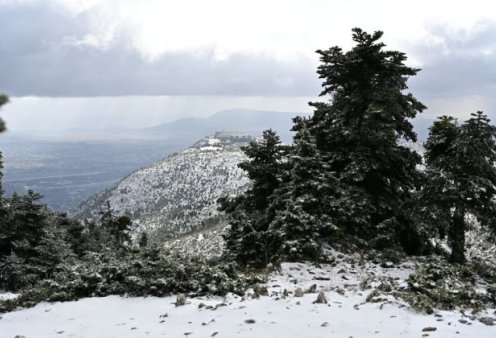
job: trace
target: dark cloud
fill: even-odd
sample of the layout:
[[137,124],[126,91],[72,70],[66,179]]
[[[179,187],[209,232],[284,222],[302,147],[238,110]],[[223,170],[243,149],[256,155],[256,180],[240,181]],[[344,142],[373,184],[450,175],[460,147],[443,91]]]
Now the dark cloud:
[[[83,13],[76,16],[65,13],[57,5],[41,4],[0,6],[0,30],[3,34],[0,46],[0,91],[13,96],[113,96],[136,95],[212,95],[313,96],[320,92],[320,81],[316,74],[316,60],[302,59],[298,62],[279,62],[266,55],[235,54],[220,62],[215,62],[212,51],[169,53],[152,62],[146,61],[131,45],[125,36],[118,37],[105,49],[84,45],[77,46],[62,42],[71,37],[84,37],[88,30],[91,13]],[[409,51],[424,63],[423,70],[410,81],[411,91],[425,101],[449,97],[477,95],[492,97],[496,84],[496,23],[485,23],[484,28],[465,36],[457,35],[440,27],[432,27],[432,33],[444,41],[443,45],[430,46],[426,43],[415,46]]]
[[422,70],[411,82],[412,89],[427,99],[432,98],[471,96],[477,95],[491,98],[496,88],[496,22],[487,22],[482,25],[482,28],[469,33],[460,32],[457,34],[445,28],[439,27],[432,28],[431,33],[443,43],[432,46],[426,44],[418,45],[414,48],[414,52],[424,65]]
[[318,93],[320,81],[316,78],[314,65],[308,60],[298,63],[280,63],[268,57],[239,54],[233,55],[224,61],[214,62],[212,53],[183,53],[167,54],[152,62],[145,61],[136,51],[129,48],[123,36],[105,49],[84,45],[77,46],[63,43],[69,37],[84,37],[87,18],[83,14],[72,18],[52,7],[29,6],[0,8],[0,31],[7,33],[0,47],[0,91],[19,96],[29,95],[42,96],[158,95],[311,95]]

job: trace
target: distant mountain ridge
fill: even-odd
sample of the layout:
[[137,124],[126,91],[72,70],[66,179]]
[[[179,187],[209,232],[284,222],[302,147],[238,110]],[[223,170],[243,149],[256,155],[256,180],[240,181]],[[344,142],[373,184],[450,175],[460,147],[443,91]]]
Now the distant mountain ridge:
[[156,133],[180,133],[184,134],[197,135],[197,138],[212,134],[217,131],[224,130],[237,130],[246,132],[255,135],[261,134],[262,131],[271,128],[277,131],[283,140],[289,142],[292,137],[291,129],[293,125],[292,118],[299,116],[309,116],[309,113],[287,112],[280,112],[260,110],[242,109],[233,109],[218,112],[209,117],[202,118],[196,117],[179,119],[174,121],[146,129],[147,132]]
[[[276,131],[284,142],[291,142],[293,133],[291,131],[293,124],[292,118],[299,116],[310,116],[312,113],[298,112],[285,112],[239,108],[220,111],[208,117],[197,117],[183,118],[146,129],[145,131],[149,133],[166,133],[175,134],[180,133],[189,137],[200,138],[205,135],[209,135],[221,130],[240,130],[255,135],[261,134],[262,131],[271,128]],[[418,136],[419,141],[426,141],[428,134],[428,129],[436,119],[433,117],[419,115],[417,118],[411,121]]]

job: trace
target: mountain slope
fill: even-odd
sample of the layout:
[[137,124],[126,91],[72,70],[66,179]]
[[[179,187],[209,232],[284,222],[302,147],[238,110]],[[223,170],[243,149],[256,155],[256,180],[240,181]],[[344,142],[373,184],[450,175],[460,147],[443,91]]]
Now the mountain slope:
[[220,218],[217,209],[216,200],[222,196],[235,194],[243,189],[248,183],[248,179],[242,170],[238,168],[237,164],[246,158],[238,146],[225,146],[213,145],[205,142],[199,144],[198,148],[191,148],[173,155],[148,167],[137,170],[110,188],[92,197],[80,205],[74,212],[74,216],[78,218],[95,218],[105,201],[110,201],[111,207],[119,214],[125,214],[131,217],[135,226],[135,233],[145,231],[162,239],[168,239],[200,228],[218,223]]
[[298,115],[304,116],[309,114],[290,112],[282,112],[266,111],[246,109],[233,109],[219,112],[207,118],[186,118],[163,124],[147,129],[147,132],[152,133],[174,134],[180,131],[182,135],[196,136],[198,138],[215,132],[221,130],[242,130],[254,135],[258,135],[264,130],[271,128],[277,131],[283,140],[289,142],[293,136],[290,130],[293,127],[292,118]]

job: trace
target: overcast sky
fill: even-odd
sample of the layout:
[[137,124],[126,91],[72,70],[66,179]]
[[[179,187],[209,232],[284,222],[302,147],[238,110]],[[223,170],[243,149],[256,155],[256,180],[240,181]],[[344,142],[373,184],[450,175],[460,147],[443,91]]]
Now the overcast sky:
[[496,116],[496,5],[491,6],[491,1],[386,1],[354,0],[342,1],[320,0],[253,0],[247,1],[215,0],[0,0],[0,29],[2,36],[0,47],[0,91],[11,96],[11,103],[0,112],[12,130],[37,129],[132,127],[148,126],[185,116],[205,116],[219,110],[240,107],[286,111],[310,111],[306,103],[320,93],[320,82],[315,72],[319,62],[315,50],[338,45],[346,50],[351,47],[351,28],[360,27],[368,31],[381,30],[385,32],[383,40],[389,48],[407,52],[409,65],[424,69],[410,83],[410,91],[428,106],[427,115],[454,114],[462,117],[476,110],[485,110],[492,118]]

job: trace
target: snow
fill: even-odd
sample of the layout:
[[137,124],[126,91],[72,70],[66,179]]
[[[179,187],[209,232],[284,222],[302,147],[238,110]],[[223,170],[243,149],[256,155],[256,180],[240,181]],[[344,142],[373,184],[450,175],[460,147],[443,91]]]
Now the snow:
[[249,180],[244,171],[236,166],[247,158],[238,147],[225,147],[203,146],[199,148],[190,148],[132,173],[113,186],[91,197],[77,208],[74,212],[75,218],[98,218],[102,206],[105,201],[109,201],[116,213],[129,215],[133,221],[133,235],[138,235],[143,231],[147,231],[152,238],[157,233],[171,237],[176,237],[215,223],[219,217],[217,198],[232,195],[244,190],[249,185]]
[[0,300],[5,300],[14,299],[20,296],[18,295],[20,294],[16,294],[8,292],[6,293],[0,293]]
[[[328,295],[329,304],[312,304],[316,295],[309,294],[299,298],[291,298],[277,301],[269,297],[259,299],[242,301],[234,296],[227,297],[228,305],[213,309],[197,308],[200,303],[215,305],[221,303],[223,299],[193,299],[185,306],[175,307],[173,297],[159,298],[124,298],[113,296],[102,298],[91,298],[69,303],[41,304],[34,308],[6,314],[0,321],[0,329],[3,337],[9,338],[19,334],[28,337],[46,338],[57,337],[107,337],[182,337],[186,335],[193,337],[210,337],[216,332],[218,337],[367,337],[420,337],[425,327],[436,327],[436,331],[429,334],[433,337],[493,337],[495,329],[478,322],[468,325],[460,323],[461,315],[455,313],[441,312],[443,321],[437,321],[437,317],[417,314],[393,305],[380,308],[378,304],[366,304],[357,309],[352,306],[363,301],[359,295],[343,296],[336,294]],[[256,320],[253,324],[245,323],[250,319]]]
[[[271,274],[266,285],[269,296],[254,297],[251,289],[242,297],[230,294],[225,297],[206,297],[188,298],[187,305],[175,307],[175,297],[124,298],[116,296],[83,299],[75,302],[59,303],[42,303],[33,308],[4,314],[0,321],[1,338],[13,338],[17,335],[23,335],[27,338],[78,337],[96,338],[161,337],[282,337],[419,337],[427,333],[431,337],[494,337],[495,329],[457,311],[439,311],[429,316],[414,312],[403,303],[390,297],[384,302],[365,302],[368,291],[362,292],[354,283],[364,276],[365,271],[349,264],[345,266],[322,265],[318,267],[304,263],[284,263],[280,270]],[[371,269],[394,278],[402,279],[411,268],[407,266],[402,269],[386,269],[364,265],[361,269]],[[297,298],[293,293],[298,288],[305,289],[315,283],[316,289]],[[314,304],[320,289],[325,293],[328,304]],[[436,328],[434,332],[422,332],[427,327]],[[290,294],[285,298],[281,292],[285,288]],[[492,317],[494,309],[482,315]],[[337,292],[336,288],[344,288],[347,292]],[[337,268],[347,270],[337,274]],[[346,280],[339,276],[347,276]]]
[[217,147],[213,146],[204,146],[199,148],[201,152],[202,151],[222,151],[222,148]]

